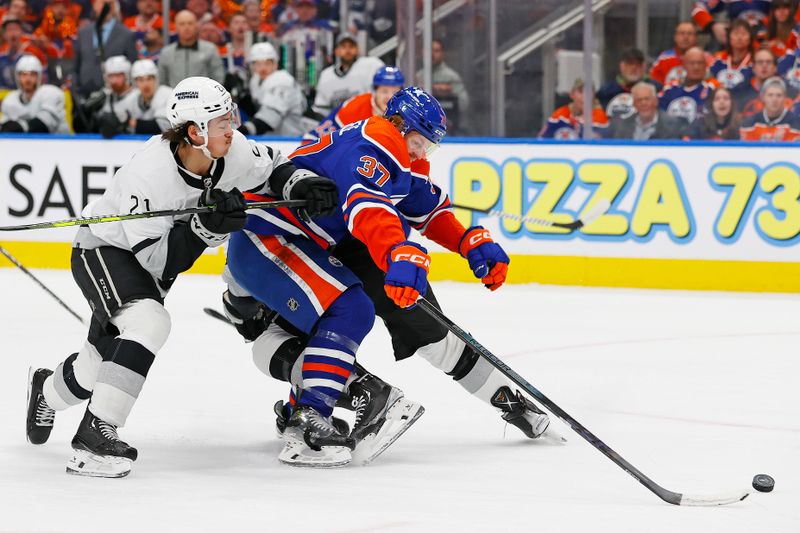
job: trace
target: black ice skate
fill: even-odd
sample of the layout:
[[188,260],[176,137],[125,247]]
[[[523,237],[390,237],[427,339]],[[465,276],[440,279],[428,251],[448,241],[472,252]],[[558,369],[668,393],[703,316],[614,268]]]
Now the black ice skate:
[[[274,404],[274,411],[276,415],[276,433],[279,438],[283,438],[286,427],[286,423],[291,413],[287,403],[286,405],[281,399]],[[346,435],[350,434],[350,429],[349,424],[345,420],[332,416],[332,423],[339,433]]]
[[501,386],[491,398],[491,404],[502,411],[502,418],[507,422],[519,428],[528,438],[535,439],[541,436],[549,426],[549,416],[518,391],[515,395],[508,386]]
[[357,444],[353,454],[354,460],[361,464],[369,463],[382,453],[404,433],[424,412],[424,406],[405,398],[402,390],[387,383],[374,375],[367,373],[358,378],[349,385],[347,400],[350,405],[339,403],[344,407],[355,411],[355,421],[351,435]]
[[114,478],[127,476],[131,469],[131,463],[137,459],[138,453],[136,449],[119,439],[116,426],[106,422],[93,415],[87,407],[85,415],[71,444],[75,452],[66,469],[68,473],[85,476]]
[[29,371],[26,432],[27,439],[30,443],[38,445],[43,444],[48,440],[54,424],[55,411],[49,407],[44,398],[43,393],[43,387],[45,380],[53,373],[50,369],[41,368],[34,371],[31,367]]
[[332,421],[331,417],[323,417],[320,413],[310,406],[296,405],[290,417],[286,420],[283,435],[286,445],[279,455],[279,461],[292,466],[319,467],[338,467],[347,465],[352,460],[351,451],[354,447],[354,440],[348,435],[340,433]]

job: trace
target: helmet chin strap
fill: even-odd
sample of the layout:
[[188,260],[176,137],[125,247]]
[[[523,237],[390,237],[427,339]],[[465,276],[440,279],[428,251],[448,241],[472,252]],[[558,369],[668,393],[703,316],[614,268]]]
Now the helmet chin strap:
[[190,139],[187,136],[187,141],[189,141],[190,146],[195,149],[201,150],[204,155],[212,161],[216,161],[218,158],[212,156],[211,152],[208,149],[208,138],[207,134],[202,136],[203,140],[203,144],[198,146],[192,143]]

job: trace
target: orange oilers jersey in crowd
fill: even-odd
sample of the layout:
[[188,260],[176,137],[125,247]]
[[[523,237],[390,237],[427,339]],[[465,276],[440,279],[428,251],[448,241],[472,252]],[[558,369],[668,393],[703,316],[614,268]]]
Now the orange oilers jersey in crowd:
[[[549,118],[547,123],[540,133],[540,137],[546,138],[563,139],[580,139],[583,135],[583,118],[573,116],[570,105],[566,105],[557,109]],[[608,118],[604,110],[599,107],[595,107],[592,112],[592,125],[595,137],[603,137],[607,134],[609,125]]]
[[[682,56],[673,48],[664,51],[658,56],[653,65],[650,72],[650,78],[655,81],[659,82],[662,86],[670,84],[674,82],[681,82],[685,76],[686,73],[682,63]],[[705,52],[706,62],[709,67],[713,64],[715,60],[713,56]]]
[[250,210],[246,229],[260,235],[279,234],[304,235],[326,249],[351,235],[365,243],[376,265],[385,271],[388,267],[387,260],[390,248],[407,239],[412,227],[425,234],[432,226],[437,228],[432,232],[446,242],[458,244],[464,230],[452,214],[450,201],[445,193],[427,178],[428,166],[423,162],[411,163],[403,135],[384,117],[372,117],[345,126],[336,132],[321,137],[317,142],[300,147],[289,157],[297,167],[310,170],[335,181],[339,192],[339,206],[333,215],[305,222],[286,209],[272,210]]
[[800,140],[800,119],[787,109],[784,109],[780,116],[774,119],[768,119],[763,111],[749,117],[744,120],[740,129],[740,136],[741,140],[750,141],[770,141],[774,142],[787,141],[796,141]]
[[666,85],[675,81],[681,81],[685,75],[685,70],[682,64],[682,58],[673,47],[661,53],[656,59],[650,71],[650,78],[662,85]]
[[372,92],[360,94],[352,97],[344,102],[334,110],[313,129],[306,133],[303,137],[303,144],[307,144],[316,140],[325,135],[341,128],[345,125],[356,121],[363,120],[380,113],[374,106]]

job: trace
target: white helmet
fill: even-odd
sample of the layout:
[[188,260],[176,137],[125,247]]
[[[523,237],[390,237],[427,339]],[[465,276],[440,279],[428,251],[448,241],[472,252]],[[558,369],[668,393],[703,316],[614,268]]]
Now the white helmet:
[[167,102],[167,117],[172,127],[176,128],[188,122],[194,123],[199,128],[199,135],[205,139],[202,146],[192,146],[202,150],[207,157],[214,160],[207,148],[208,142],[208,125],[211,120],[231,112],[237,116],[237,110],[230,94],[220,83],[205,77],[189,77],[179,82],[174,88]]
[[37,75],[37,87],[41,85],[42,79],[43,66],[37,57],[32,55],[27,54],[20,57],[15,66],[15,77],[17,81],[17,86],[20,86],[18,75],[22,72],[35,72]]
[[252,45],[249,51],[248,58],[248,62],[271,60],[276,61],[278,60],[278,56],[276,50],[273,45],[267,42],[260,42]]
[[111,74],[116,74],[123,73],[128,81],[130,78],[131,64],[127,57],[120,55],[109,57],[104,63],[104,72],[106,75]]
[[158,70],[154,62],[149,59],[141,59],[134,62],[131,68],[131,78],[135,80],[140,77],[152,76],[158,79]]
[[26,72],[34,72],[38,74],[41,74],[43,70],[43,67],[37,56],[27,54],[20,57],[16,64],[15,69],[15,73]]

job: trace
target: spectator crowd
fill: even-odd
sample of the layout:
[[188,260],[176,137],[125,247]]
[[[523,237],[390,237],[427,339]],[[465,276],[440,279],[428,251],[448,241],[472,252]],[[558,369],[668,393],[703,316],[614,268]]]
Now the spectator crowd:
[[[396,33],[394,2],[349,0],[348,20],[339,21],[339,0],[173,0],[168,20],[164,20],[162,1],[152,0],[0,0],[0,131],[22,133],[98,132],[108,137],[123,133],[155,134],[167,127],[163,102],[170,87],[189,76],[207,76],[220,82],[232,93],[243,115],[243,132],[254,135],[269,133],[297,136],[321,127],[355,96],[376,90],[382,60],[365,55],[361,45],[374,44]],[[584,114],[591,116],[593,137],[636,140],[675,139],[790,141],[800,140],[800,15],[796,0],[701,0],[696,2],[691,19],[675,25],[672,45],[650,61],[641,50],[627,49],[620,54],[616,72],[596,92],[592,102],[584,102],[583,79],[574,80],[567,104],[556,109],[538,133],[545,138],[570,139],[583,137]],[[468,133],[470,99],[462,76],[445,62],[446,41],[433,39],[433,93],[447,110],[450,133]]]
[[122,133],[160,133],[166,126],[163,96],[183,78],[202,75],[221,82],[236,98],[250,132],[300,136],[351,97],[372,90],[373,77],[383,65],[381,59],[363,56],[359,41],[384,38],[394,30],[394,8],[386,9],[387,2],[350,2],[348,19],[340,24],[338,0],[172,0],[168,20],[163,20],[163,3],[156,0],[0,0],[0,131],[19,133],[97,132],[109,137]]
[[[597,90],[592,105],[586,106],[583,95],[583,81],[577,78],[569,94],[570,102],[556,110],[541,129],[540,136],[547,138],[573,139],[583,137],[584,111],[591,112],[593,137],[599,138],[646,140],[653,139],[777,141],[800,141],[800,70],[798,48],[800,13],[795,2],[788,0],[725,0],[696,1],[691,21],[683,21],[675,26],[672,48],[662,51],[650,65],[640,50],[630,49],[621,53],[616,76]],[[726,10],[727,21],[717,21],[714,16]],[[699,33],[707,44],[699,46]]]

